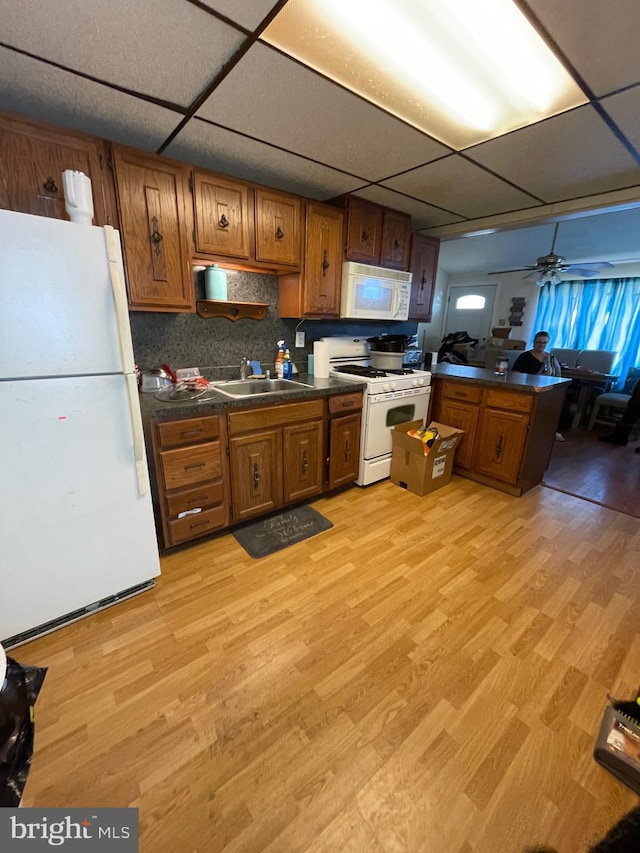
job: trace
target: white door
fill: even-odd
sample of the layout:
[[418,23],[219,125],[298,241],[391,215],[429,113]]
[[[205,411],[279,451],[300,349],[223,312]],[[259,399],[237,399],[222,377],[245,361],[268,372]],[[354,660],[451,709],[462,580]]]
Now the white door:
[[488,338],[491,334],[493,310],[496,286],[492,285],[465,286],[461,285],[452,285],[449,289],[446,317],[443,338],[448,334],[461,331],[467,331],[470,337],[475,338],[482,342],[483,338]]
[[150,492],[139,495],[126,376],[111,376],[12,381],[0,381],[0,409],[2,416],[0,518],[0,641],[63,616],[150,579],[160,573]]
[[121,301],[125,299],[119,239],[114,230],[0,210],[0,375],[0,379],[101,374],[133,371],[133,365],[128,318],[124,318],[124,334],[119,332],[112,278],[118,276]]

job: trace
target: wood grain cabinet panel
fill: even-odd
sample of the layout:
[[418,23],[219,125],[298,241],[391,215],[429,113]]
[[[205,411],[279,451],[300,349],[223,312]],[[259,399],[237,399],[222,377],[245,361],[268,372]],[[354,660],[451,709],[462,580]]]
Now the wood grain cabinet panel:
[[347,216],[345,230],[345,257],[350,260],[372,265],[377,265],[379,261],[382,238],[383,208],[375,204],[355,196],[347,196],[346,201]]
[[340,309],[342,266],[342,249],[341,242],[343,223],[343,213],[336,208],[316,203],[308,203],[306,210],[303,315],[339,317]]
[[330,420],[329,459],[329,488],[336,488],[354,481],[358,475],[359,469],[359,457],[361,422],[361,417],[360,413],[335,417]]
[[442,402],[437,422],[459,429],[463,430],[465,434],[460,441],[455,453],[455,465],[467,469],[471,468],[471,463],[479,416],[480,408],[477,404],[461,402],[444,398]]
[[285,504],[310,498],[320,494],[323,490],[323,459],[324,433],[322,420],[283,428],[283,500]]
[[403,271],[407,271],[409,266],[411,239],[411,215],[384,207],[383,214],[383,222],[379,260],[379,264],[384,267]]
[[480,441],[476,443],[475,463],[474,467],[481,473],[503,481],[516,487],[520,476],[520,467],[530,419],[526,415],[489,408],[485,408],[482,413],[479,428]]
[[166,490],[170,490],[220,477],[222,472],[221,463],[221,452],[219,442],[210,442],[202,444],[167,450],[160,453],[164,483]]
[[268,512],[282,505],[281,443],[281,430],[273,429],[259,433],[232,437],[230,441],[230,458],[232,481],[233,520],[237,522]]
[[106,165],[106,149],[103,140],[79,133],[18,119],[7,114],[0,114],[0,208],[58,219],[70,219],[66,212],[62,172],[68,169],[82,172],[91,177],[94,209],[94,225],[115,224],[111,207],[110,177]]
[[256,246],[255,250],[256,260],[288,266],[300,266],[302,198],[257,187],[255,193],[255,216]]
[[250,258],[250,227],[249,217],[253,215],[253,208],[250,204],[250,189],[247,184],[210,173],[195,171],[193,173],[196,248],[198,252],[244,259]]
[[409,319],[421,322],[431,322],[433,301],[436,281],[440,242],[438,239],[415,233],[412,236],[409,269],[412,273],[412,278],[409,314]]
[[155,311],[195,311],[195,290],[191,266],[193,219],[192,203],[188,185],[190,170],[188,165],[120,146],[114,146],[114,160],[120,221],[130,305],[132,309]]

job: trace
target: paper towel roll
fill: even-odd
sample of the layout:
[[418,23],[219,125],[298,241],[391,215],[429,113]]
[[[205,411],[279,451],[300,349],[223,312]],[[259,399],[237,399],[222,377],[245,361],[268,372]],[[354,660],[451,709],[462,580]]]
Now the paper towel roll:
[[62,175],[65,199],[65,207],[71,221],[81,224],[91,225],[94,213],[91,179],[82,172],[71,170],[64,170]]
[[329,344],[325,341],[314,341],[314,376],[317,378],[328,378],[329,374]]

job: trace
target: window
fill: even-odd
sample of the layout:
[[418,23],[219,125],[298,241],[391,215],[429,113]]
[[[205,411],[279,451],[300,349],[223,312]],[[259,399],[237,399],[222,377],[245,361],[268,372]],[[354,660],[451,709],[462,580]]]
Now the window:
[[485,297],[478,295],[466,295],[456,299],[456,310],[480,310],[484,309],[486,301]]

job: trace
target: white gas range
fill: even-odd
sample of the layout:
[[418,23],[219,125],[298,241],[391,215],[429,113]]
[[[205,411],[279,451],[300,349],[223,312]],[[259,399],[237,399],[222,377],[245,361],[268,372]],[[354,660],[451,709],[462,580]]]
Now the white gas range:
[[359,473],[356,483],[361,486],[368,485],[390,476],[392,448],[391,430],[396,426],[414,420],[426,421],[429,412],[431,372],[409,368],[395,370],[372,368],[366,338],[339,336],[321,338],[328,343],[329,355],[329,374],[344,380],[365,383],[363,403]]

